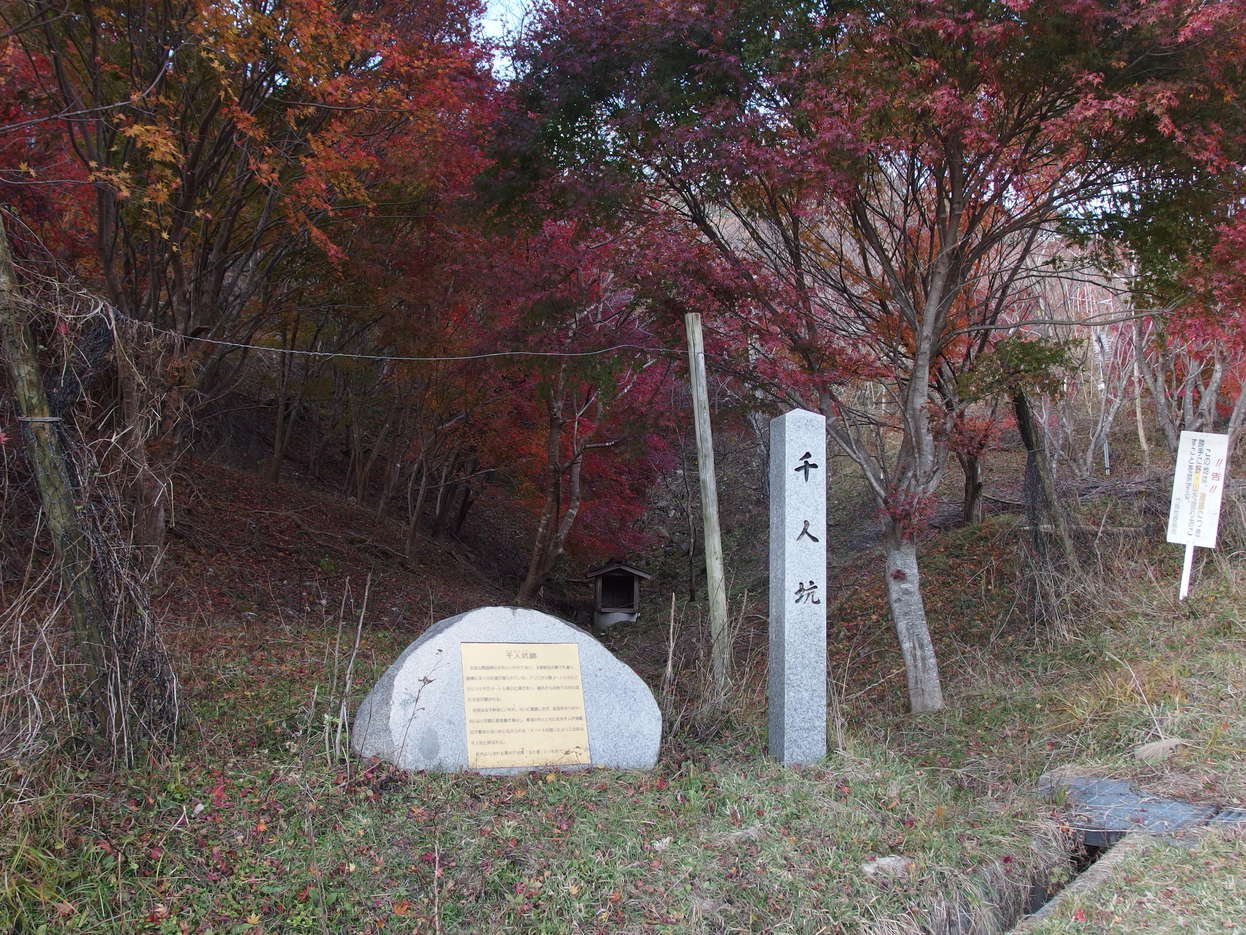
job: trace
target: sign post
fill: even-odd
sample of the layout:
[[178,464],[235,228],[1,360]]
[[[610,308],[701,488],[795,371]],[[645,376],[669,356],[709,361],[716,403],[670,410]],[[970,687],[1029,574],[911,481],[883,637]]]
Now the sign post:
[[1195,547],[1215,548],[1221,503],[1226,480],[1228,457],[1228,435],[1182,431],[1180,438],[1176,462],[1166,541],[1186,546],[1179,588],[1179,601],[1188,595]]

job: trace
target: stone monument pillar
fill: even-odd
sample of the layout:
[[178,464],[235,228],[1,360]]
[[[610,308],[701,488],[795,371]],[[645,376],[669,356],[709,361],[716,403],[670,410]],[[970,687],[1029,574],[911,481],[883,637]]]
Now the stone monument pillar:
[[806,764],[826,756],[827,705],[826,700],[826,436],[824,416],[797,408],[771,421],[770,502],[769,744],[769,753],[784,764]]

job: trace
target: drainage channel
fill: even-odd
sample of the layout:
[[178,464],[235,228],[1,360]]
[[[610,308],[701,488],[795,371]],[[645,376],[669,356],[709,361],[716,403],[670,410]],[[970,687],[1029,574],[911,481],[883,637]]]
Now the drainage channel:
[[1036,884],[1031,890],[1026,914],[1012,932],[1020,933],[1052,912],[1062,898],[1106,880],[1131,852],[1146,846],[1157,836],[1171,835],[1211,825],[1224,824],[1246,827],[1246,808],[1226,809],[1141,793],[1130,783],[1112,778],[1044,776],[1039,789],[1047,798],[1064,802],[1070,809],[1069,824],[1075,834],[1076,846],[1071,858],[1073,878],[1057,888]]

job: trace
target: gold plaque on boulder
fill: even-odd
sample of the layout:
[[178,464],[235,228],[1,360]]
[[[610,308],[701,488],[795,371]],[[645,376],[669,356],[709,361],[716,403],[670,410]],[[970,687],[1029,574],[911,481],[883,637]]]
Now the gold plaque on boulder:
[[486,643],[461,643],[468,766],[473,769],[585,765],[590,763],[578,644],[574,643]]

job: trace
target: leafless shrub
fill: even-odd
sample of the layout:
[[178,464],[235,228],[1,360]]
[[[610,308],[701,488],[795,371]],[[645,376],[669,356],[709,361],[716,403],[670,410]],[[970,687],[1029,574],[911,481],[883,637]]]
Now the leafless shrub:
[[354,674],[371,586],[369,575],[352,625],[350,619],[355,608],[348,581],[343,593],[339,610],[336,616],[336,633],[332,645],[326,648],[325,672],[327,677],[326,694],[327,710],[323,713],[321,734],[326,762],[332,765],[346,763],[350,769],[350,719],[349,704],[354,687]]
[[50,746],[59,721],[66,719],[62,687],[65,675],[54,661],[60,655],[54,645],[59,631],[55,623],[60,604],[52,570],[46,568],[32,580],[27,581],[14,600],[0,612],[0,729],[0,763],[37,762]]
[[662,710],[664,731],[667,736],[685,735],[695,740],[722,736],[740,711],[756,711],[762,707],[765,691],[764,646],[754,646],[747,636],[751,622],[747,591],[729,608],[727,640],[733,648],[732,669],[725,692],[715,686],[710,658],[710,636],[707,618],[699,606],[686,603],[680,608],[672,594],[669,612],[667,662],[658,699]]
[[[1018,589],[1029,618],[1039,636],[1058,641],[1076,640],[1084,632],[1087,619],[1153,618],[1176,610],[1177,578],[1172,579],[1170,589],[1163,586],[1161,568],[1165,543],[1166,514],[1158,506],[1167,496],[1156,487],[1157,482],[1122,485],[1118,490],[1106,489],[1084,503],[1074,524],[1077,561],[1074,566],[1062,563],[1034,545],[1035,535],[1025,537]],[[1226,519],[1232,511],[1226,499]],[[1240,533],[1229,531],[1228,540]]]

